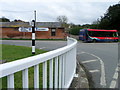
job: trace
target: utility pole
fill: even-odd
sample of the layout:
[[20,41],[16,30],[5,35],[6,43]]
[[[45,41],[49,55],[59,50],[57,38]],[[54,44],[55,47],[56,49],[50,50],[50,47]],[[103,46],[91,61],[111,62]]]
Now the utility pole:
[[32,54],[35,54],[35,34],[36,22],[36,9],[34,12],[34,20],[32,20]]

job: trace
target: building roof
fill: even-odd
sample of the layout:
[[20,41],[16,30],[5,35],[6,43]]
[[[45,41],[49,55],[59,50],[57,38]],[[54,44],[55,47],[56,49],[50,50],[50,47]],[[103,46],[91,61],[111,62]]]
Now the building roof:
[[29,27],[29,23],[27,22],[0,22],[0,27]]
[[[32,26],[28,23],[30,22],[0,22],[0,27],[30,27]],[[61,23],[59,22],[36,22],[36,27],[51,27],[49,28],[56,27],[62,27]]]
[[36,25],[36,27],[61,27],[62,26],[60,22],[37,22]]

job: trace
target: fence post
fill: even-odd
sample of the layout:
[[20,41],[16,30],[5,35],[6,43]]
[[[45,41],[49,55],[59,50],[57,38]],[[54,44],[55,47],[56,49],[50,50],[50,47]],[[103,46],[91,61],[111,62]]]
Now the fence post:
[[67,45],[71,45],[69,44],[71,43],[69,37],[67,37]]

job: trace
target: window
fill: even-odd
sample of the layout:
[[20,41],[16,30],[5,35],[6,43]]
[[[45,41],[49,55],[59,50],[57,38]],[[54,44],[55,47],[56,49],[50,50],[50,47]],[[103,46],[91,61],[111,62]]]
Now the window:
[[51,36],[56,36],[56,29],[51,29]]
[[88,31],[89,36],[98,37],[117,37],[117,32],[112,32],[100,31]]

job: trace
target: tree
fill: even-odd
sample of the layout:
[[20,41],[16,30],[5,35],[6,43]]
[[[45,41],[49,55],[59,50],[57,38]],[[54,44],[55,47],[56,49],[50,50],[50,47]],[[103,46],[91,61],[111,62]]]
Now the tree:
[[70,30],[70,34],[75,35],[79,35],[80,28],[81,29],[83,28],[81,27],[75,27],[71,29]]
[[59,16],[57,17],[57,21],[58,21],[62,23],[67,23],[68,22],[68,18],[65,16]]
[[7,18],[4,17],[0,18],[0,22],[9,22],[11,21]]
[[19,19],[18,20],[16,19],[12,22],[25,22]]
[[70,26],[66,23],[68,22],[68,18],[67,17],[63,15],[64,16],[58,16],[56,20],[61,23],[63,27],[68,28]]
[[110,6],[107,11],[105,15],[102,17],[101,18],[100,22],[99,27],[103,29],[116,29],[120,31],[120,25],[119,27],[120,23],[120,4],[115,4],[117,5]]

